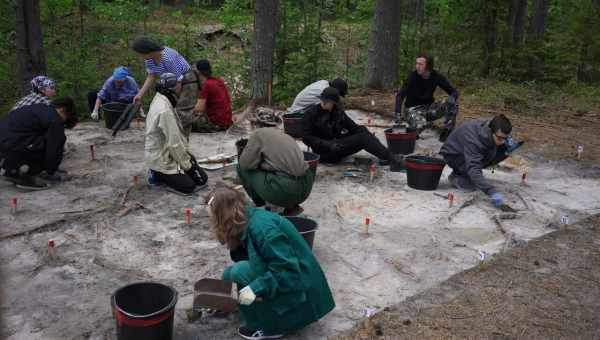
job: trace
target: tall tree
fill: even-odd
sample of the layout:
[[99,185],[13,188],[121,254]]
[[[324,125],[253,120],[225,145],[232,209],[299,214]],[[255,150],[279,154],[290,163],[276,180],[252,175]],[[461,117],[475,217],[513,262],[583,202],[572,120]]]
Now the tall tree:
[[507,24],[511,32],[511,38],[513,46],[516,46],[522,43],[524,35],[525,20],[527,12],[527,0],[512,0],[510,4],[508,17]]
[[483,0],[481,4],[481,11],[483,15],[483,32],[484,36],[483,53],[483,59],[482,76],[487,77],[490,75],[493,64],[494,53],[496,49],[497,37],[498,4],[498,2],[496,1]]
[[530,35],[533,40],[542,40],[546,29],[546,23],[548,14],[549,4],[549,0],[534,0],[533,5],[533,12],[530,25],[529,31]]
[[[424,23],[424,18],[425,0],[407,0],[406,3],[407,18],[411,19],[411,20],[420,24]],[[398,0],[399,3],[402,0]]]
[[46,70],[46,62],[43,48],[43,44],[41,28],[39,0],[20,0],[16,2],[16,27],[17,71],[16,78],[18,79],[19,93],[23,94],[29,91],[30,87],[29,83],[32,78],[37,75],[44,74]]
[[278,14],[279,0],[255,0],[254,27],[254,36],[252,52],[252,65],[251,72],[252,98],[255,103],[263,103],[267,101],[273,77],[273,63],[276,40],[276,36],[278,29]]
[[374,17],[370,47],[368,51],[367,68],[365,87],[376,89],[389,89],[394,87],[397,83],[399,50],[400,46],[400,27],[401,1],[395,0],[376,0]]

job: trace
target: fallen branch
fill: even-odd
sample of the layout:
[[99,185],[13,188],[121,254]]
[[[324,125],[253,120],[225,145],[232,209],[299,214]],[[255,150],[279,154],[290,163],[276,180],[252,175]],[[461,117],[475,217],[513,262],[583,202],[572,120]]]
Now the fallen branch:
[[120,203],[121,206],[124,206],[126,202],[128,196],[130,192],[135,186],[135,184],[132,184],[126,191],[124,194]]
[[475,202],[475,196],[474,196],[467,200],[459,207],[448,216],[448,222],[450,223],[455,216],[459,214],[462,210],[469,206],[473,205]]
[[145,209],[145,208],[141,203],[137,202],[132,202],[132,204],[123,208],[117,213],[117,217],[122,217],[128,214],[132,211],[140,209]]

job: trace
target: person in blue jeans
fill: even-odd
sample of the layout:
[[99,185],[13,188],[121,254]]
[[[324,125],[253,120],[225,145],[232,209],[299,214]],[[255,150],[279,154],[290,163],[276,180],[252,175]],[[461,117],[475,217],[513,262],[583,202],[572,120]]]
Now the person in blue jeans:
[[483,175],[482,169],[495,165],[501,162],[524,143],[514,141],[511,136],[512,125],[509,119],[502,114],[490,119],[471,120],[462,124],[452,132],[442,147],[440,153],[453,171],[448,178],[453,187],[465,191],[473,191],[477,189],[489,195],[494,206],[498,207],[504,204],[503,196]]

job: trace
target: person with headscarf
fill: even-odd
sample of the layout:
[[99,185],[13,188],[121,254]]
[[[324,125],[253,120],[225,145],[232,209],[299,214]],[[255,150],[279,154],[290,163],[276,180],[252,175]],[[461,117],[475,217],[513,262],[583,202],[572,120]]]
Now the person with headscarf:
[[128,104],[133,102],[133,99],[139,90],[138,85],[135,80],[130,74],[128,69],[123,66],[119,66],[114,69],[112,74],[104,83],[100,91],[92,91],[88,93],[88,103],[92,119],[97,120],[99,116],[98,112],[102,104],[113,102],[118,102]]
[[70,129],[74,127],[78,121],[73,100],[69,97],[54,99],[49,105],[42,103],[24,106],[11,111],[0,119],[0,166],[5,178],[20,188],[34,190],[40,190],[48,187],[48,183],[38,176],[43,172],[47,173],[46,179],[55,182],[62,179],[56,174],[63,158],[64,145],[66,141],[65,128]]
[[144,61],[147,73],[147,77],[142,87],[134,98],[134,103],[139,103],[160,76],[165,73],[175,74],[177,82],[181,85],[181,90],[175,108],[181,122],[184,134],[188,139],[191,132],[192,125],[197,118],[194,109],[197,99],[199,84],[199,80],[196,74],[192,69],[186,59],[175,50],[169,47],[164,46],[153,40],[147,37],[140,37],[134,41],[132,48]]
[[223,79],[212,75],[212,69],[208,60],[203,59],[196,62],[196,67],[200,80],[201,88],[198,94],[198,99],[194,111],[199,114],[198,120],[193,126],[193,132],[214,132],[227,130],[233,124],[232,117],[231,99],[227,88]]
[[41,104],[50,105],[50,97],[53,97],[56,93],[56,84],[54,80],[45,76],[36,76],[31,80],[31,84],[32,90],[29,94],[20,99],[13,107],[10,111],[26,106],[37,104]]
[[197,189],[205,186],[208,178],[206,174],[198,165],[195,159],[188,150],[188,142],[181,130],[181,124],[175,112],[178,97],[182,91],[177,76],[171,73],[164,73],[159,76],[155,86],[156,94],[151,103],[146,120],[145,143],[145,158],[146,164],[149,169],[148,180],[149,185],[159,185],[164,184],[172,191],[186,195],[192,194]]

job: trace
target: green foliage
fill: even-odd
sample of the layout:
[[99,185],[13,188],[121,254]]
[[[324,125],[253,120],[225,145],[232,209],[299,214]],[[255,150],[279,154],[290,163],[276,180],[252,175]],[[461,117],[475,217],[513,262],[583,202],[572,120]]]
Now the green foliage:
[[[130,48],[131,42],[139,35],[151,35],[180,52],[192,63],[202,58],[210,59],[216,75],[223,77],[231,90],[235,108],[244,105],[251,91],[249,85],[254,7],[254,0],[225,0],[220,7],[213,7],[212,1],[195,0],[182,7],[169,7],[156,0],[46,0],[40,2],[48,75],[58,81],[60,95],[70,95],[75,97],[79,110],[87,112],[86,91],[99,88],[116,65],[129,65],[137,82],[142,84],[146,76],[143,63]],[[484,75],[490,79],[484,82],[495,84],[508,93],[524,87],[542,88],[551,92],[594,93],[600,80],[600,29],[600,0],[581,0],[570,2],[551,0],[545,36],[541,41],[534,41],[527,35],[529,20],[525,20],[525,39],[522,44],[513,46],[507,19],[510,1],[493,0],[425,0],[424,21],[418,22],[407,6],[397,17],[401,22],[400,73],[402,77],[413,69],[415,55],[422,50],[435,55],[437,68],[455,83],[479,84]],[[347,79],[351,87],[360,87],[364,78],[375,0],[280,0],[280,21],[274,63],[273,97],[276,103],[289,104],[297,92],[312,81],[340,76]],[[4,62],[0,64],[0,104],[5,111],[15,102],[15,22],[14,1],[2,1],[0,7],[0,56]],[[202,25],[222,24],[227,34],[214,36],[211,41],[201,42]],[[598,103],[592,100],[584,100],[585,108]],[[483,98],[493,98],[495,94],[479,92]],[[528,18],[533,14],[530,0]],[[146,105],[151,99],[151,94],[145,97]],[[404,5],[415,0],[403,0]],[[513,82],[516,89],[507,88]],[[484,74],[487,64],[489,72]]]

